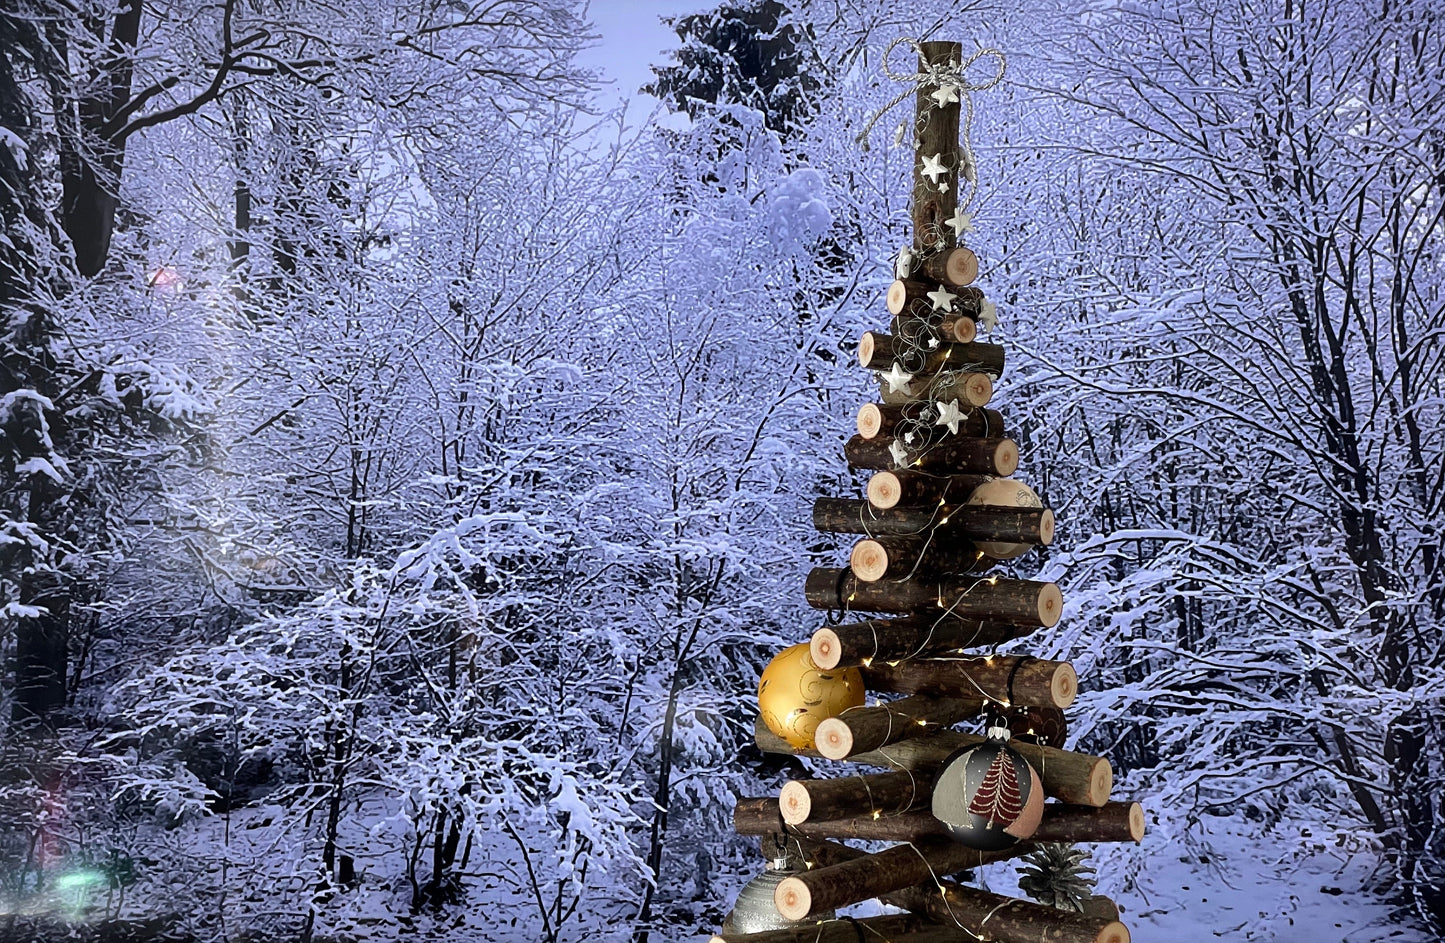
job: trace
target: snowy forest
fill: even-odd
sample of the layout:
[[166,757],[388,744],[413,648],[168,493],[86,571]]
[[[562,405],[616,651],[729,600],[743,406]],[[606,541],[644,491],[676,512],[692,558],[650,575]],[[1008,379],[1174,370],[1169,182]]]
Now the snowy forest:
[[976,96],[976,248],[1010,359],[995,398],[1021,444],[1023,478],[1058,512],[1058,538],[1015,568],[1063,587],[1064,618],[1030,640],[1032,654],[1072,661],[1082,682],[1069,742],[1104,757],[1151,817],[1145,842],[1096,852],[1099,887],[1124,904],[1140,940],[1426,941],[1445,929],[1445,513],[1445,15],[1435,0],[910,0],[700,0],[654,69],[655,120],[627,125],[578,56],[597,40],[586,3],[561,0],[4,0],[0,29],[0,939],[345,943],[389,939],[658,943],[710,934],[763,859],[730,825],[734,799],[773,791],[796,761],[753,746],[758,671],[821,624],[801,595],[811,565],[837,566],[845,545],[812,529],[813,499],[861,488],[841,454],[846,431],[873,388],[853,355],[861,332],[876,328],[908,226],[909,153],[890,111],[861,148],[858,132],[901,88],[879,70],[894,37],[954,39],[1008,56],[1006,81]]

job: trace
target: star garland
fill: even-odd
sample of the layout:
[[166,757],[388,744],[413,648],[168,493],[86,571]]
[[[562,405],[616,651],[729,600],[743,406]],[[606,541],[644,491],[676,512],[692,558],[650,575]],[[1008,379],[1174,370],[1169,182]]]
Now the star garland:
[[[914,302],[896,322],[891,369],[879,375],[889,395],[909,397],[889,451],[896,467],[906,467],[950,436],[958,435],[960,424],[974,413],[963,405],[959,385],[969,373],[983,372],[983,365],[949,361],[963,350],[953,346],[944,351],[939,331],[945,319],[965,314],[990,331],[996,323],[996,310],[978,288],[939,286]],[[904,37],[892,41],[883,54],[883,71],[888,79],[905,85],[892,100],[871,115],[856,140],[866,152],[870,131],[887,113],[913,95],[926,95],[933,107],[920,107],[914,126],[912,146],[916,151],[931,119],[943,109],[954,105],[961,110],[960,141],[956,168],[941,153],[919,154],[918,179],[941,194],[954,185],[958,191],[953,217],[943,222],[944,232],[924,234],[924,243],[934,239],[938,247],[946,246],[945,233],[950,229],[956,242],[976,229],[969,208],[977,192],[977,161],[970,141],[974,109],[972,93],[991,89],[1002,81],[1008,64],[1001,51],[983,48],[963,61],[927,64],[915,73],[895,72],[889,61],[897,47],[907,46],[924,59],[920,40]],[[920,262],[919,251],[905,245],[893,260],[896,278],[910,279]],[[970,81],[966,74],[985,57],[997,64],[995,74],[981,82]],[[908,124],[902,123],[894,143],[904,144]]]
[[[971,143],[971,128],[974,112],[972,92],[991,90],[1003,80],[1007,66],[1006,57],[999,50],[990,48],[980,49],[961,63],[955,60],[948,63],[927,65],[924,71],[911,73],[895,72],[888,63],[895,49],[906,45],[923,58],[920,40],[901,36],[891,42],[883,54],[882,66],[885,76],[892,81],[903,83],[906,87],[870,117],[856,139],[863,151],[869,149],[868,139],[873,127],[887,113],[911,96],[932,89],[929,96],[935,104],[934,112],[950,104],[958,104],[962,112],[958,175],[972,185],[966,198],[959,205],[960,213],[967,210],[977,190],[977,163]],[[923,174],[942,191],[949,183],[940,179],[949,171],[941,162],[941,155],[925,156]],[[975,64],[985,57],[994,60],[998,68],[992,77],[980,82],[971,82],[966,75]],[[902,143],[906,126],[905,122],[895,140]],[[916,124],[914,147],[922,128]],[[929,115],[921,114],[917,120],[926,123]]]

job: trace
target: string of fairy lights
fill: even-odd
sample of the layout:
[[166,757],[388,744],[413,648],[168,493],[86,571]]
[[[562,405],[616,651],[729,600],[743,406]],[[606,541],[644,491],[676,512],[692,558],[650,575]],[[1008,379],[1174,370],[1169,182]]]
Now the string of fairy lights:
[[[953,193],[953,215],[909,212],[919,230],[915,246],[902,246],[893,261],[899,300],[890,289],[889,310],[895,315],[891,335],[867,335],[868,352],[859,356],[878,378],[884,404],[867,404],[869,432],[860,411],[859,432],[864,439],[886,436],[893,474],[916,476],[941,483],[926,504],[913,493],[916,525],[903,526],[870,498],[857,522],[868,539],[902,538],[913,557],[900,571],[885,568],[889,582],[940,576],[930,617],[920,618],[917,643],[882,645],[876,618],[862,620],[872,633],[872,652],[848,663],[869,670],[879,661],[889,667],[938,651],[937,633],[965,631],[962,639],[945,636],[946,656],[963,655],[986,640],[990,651],[976,658],[982,670],[970,670],[971,660],[952,660],[960,689],[924,715],[878,698],[868,706],[857,667],[838,672],[837,695],[856,699],[838,704],[825,716],[843,718],[855,711],[874,710],[870,723],[882,726],[881,746],[868,751],[889,772],[838,778],[860,784],[872,821],[912,812],[931,794],[901,751],[891,749],[903,727],[949,727],[968,709],[989,718],[986,747],[1008,741],[1006,715],[1015,702],[1015,679],[1030,656],[998,656],[995,638],[985,636],[985,621],[968,619],[968,597],[980,587],[999,585],[999,575],[966,575],[1020,555],[1038,541],[990,538],[938,541],[958,506],[977,503],[1042,509],[1037,495],[1020,482],[979,502],[979,478],[1002,484],[1001,477],[932,472],[929,456],[964,439],[1003,440],[1002,417],[985,407],[1003,364],[997,348],[972,343],[979,327],[991,335],[997,324],[997,309],[968,278],[937,278],[939,260],[949,252],[963,251],[976,273],[977,262],[970,252],[951,248],[976,229],[969,211],[978,193],[978,162],[972,146],[973,93],[993,88],[1003,79],[1008,63],[997,49],[981,49],[967,58],[929,65],[920,41],[902,37],[889,44],[882,59],[885,76],[905,87],[870,117],[857,138],[865,151],[872,128],[895,107],[914,96],[933,104],[918,107],[909,138],[909,121],[899,122],[894,145],[910,144],[917,157],[913,200]],[[1011,781],[1012,793],[995,793],[991,802],[1019,802],[1008,822],[1017,821],[1027,800],[1034,816],[1028,832],[1013,833],[1015,842],[1033,832],[1042,813],[1042,777],[1049,775],[1048,754],[1040,747],[1035,771],[1021,756],[1000,746],[986,761],[991,775],[1007,752],[1012,752],[1028,782]],[[988,927],[1007,900],[968,921],[955,911],[954,885],[945,884],[927,855],[912,840],[900,842],[919,855],[951,923],[974,940],[989,940]],[[961,138],[956,155],[920,153],[932,121],[953,105],[959,108]],[[858,599],[858,575],[850,567],[840,571],[827,620],[832,627],[847,621]],[[789,827],[780,802],[777,842],[809,871],[818,864],[796,827]],[[766,703],[762,705],[763,721],[794,748],[812,748],[811,733],[803,744],[795,727],[771,723]],[[889,64],[893,52],[905,47],[918,55],[919,72],[897,72]],[[972,826],[942,816],[935,785],[933,814],[955,838]],[[876,776],[907,776],[906,789],[898,779],[877,798],[872,787]],[[980,61],[992,61],[995,73],[978,82],[967,76]],[[889,939],[860,922],[851,921],[859,939]],[[769,672],[801,645],[776,657],[760,683],[760,701],[765,701]],[[998,658],[1014,657],[1006,679],[1001,679]],[[944,765],[964,762],[959,750]],[[837,759],[846,754],[829,749],[822,754]],[[846,749],[856,746],[850,732]]]
[[[940,285],[919,298],[908,300],[893,322],[891,366],[879,374],[889,393],[908,397],[894,426],[890,454],[896,467],[919,470],[929,453],[957,434],[960,422],[982,406],[962,407],[955,391],[974,374],[991,372],[988,365],[968,358],[970,347],[941,340],[959,318],[967,318],[991,334],[997,324],[997,309],[977,286],[951,288]],[[968,211],[978,191],[978,163],[972,146],[973,92],[991,89],[1003,79],[1008,62],[1000,51],[986,48],[965,59],[907,74],[895,72],[888,63],[892,52],[906,45],[923,61],[921,43],[909,37],[894,40],[884,52],[883,69],[888,78],[907,86],[871,117],[857,138],[866,151],[869,132],[884,115],[908,99],[931,88],[932,109],[920,109],[914,119],[912,140],[905,142],[908,122],[900,122],[893,143],[919,148],[930,121],[948,104],[958,104],[962,115],[958,167],[949,167],[943,154],[922,155],[919,177],[940,193],[949,191],[949,177],[969,183],[966,193],[960,192],[954,215],[944,222],[956,241],[977,230]],[[998,583],[997,575],[975,580],[950,602],[939,587],[938,614],[910,658],[928,650],[938,626],[954,617],[954,611],[973,586]],[[926,541],[903,580],[915,578],[940,528],[949,522],[947,489],[928,520],[915,533]],[[1011,706],[1011,692],[990,692],[965,670],[961,679],[976,691],[984,705],[1003,711]],[[905,281],[918,273],[921,258],[906,244],[896,253],[895,277]],[[982,82],[971,82],[965,75],[979,60],[993,58],[997,67],[994,76]],[[937,253],[949,245],[945,232],[929,225],[918,236]],[[874,705],[888,709],[890,736],[894,719],[927,728],[929,721],[892,708],[880,699]],[[979,923],[976,934],[948,907],[955,926],[980,940],[994,909]],[[873,619],[867,621],[873,628],[874,654],[860,659],[865,668],[873,665],[880,648]],[[1003,435],[985,411],[982,432],[984,437]],[[884,749],[877,751],[894,769],[914,774]],[[908,800],[899,811],[912,807],[918,799],[916,778]],[[846,619],[857,593],[849,593],[839,619]],[[888,811],[874,803],[870,818],[879,820]],[[930,865],[928,869],[940,893],[946,888]],[[979,550],[967,566],[977,565],[986,556]],[[956,648],[956,654],[968,654],[968,644]],[[885,663],[892,667],[907,659],[889,659]],[[991,652],[983,661],[992,666],[995,656]],[[865,534],[877,536],[864,520]]]

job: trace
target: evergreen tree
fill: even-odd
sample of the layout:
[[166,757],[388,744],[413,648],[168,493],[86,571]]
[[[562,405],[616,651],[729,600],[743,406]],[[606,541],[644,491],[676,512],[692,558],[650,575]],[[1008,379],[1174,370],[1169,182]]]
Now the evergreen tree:
[[677,34],[683,45],[673,53],[678,64],[651,68],[658,78],[643,90],[695,119],[711,104],[730,103],[744,104],[765,114],[767,128],[781,133],[808,114],[808,95],[819,87],[805,65],[812,53],[808,32],[792,23],[786,8],[775,0],[743,0],[737,3],[723,3],[710,12],[663,19]]

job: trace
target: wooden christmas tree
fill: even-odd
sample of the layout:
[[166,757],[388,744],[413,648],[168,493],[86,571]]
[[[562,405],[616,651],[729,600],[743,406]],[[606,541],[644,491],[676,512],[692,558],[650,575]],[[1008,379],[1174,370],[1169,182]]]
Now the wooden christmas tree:
[[[970,150],[959,147],[960,107],[970,107],[959,43],[920,43],[913,163],[913,246],[901,252],[886,306],[892,316],[887,332],[866,332],[858,347],[860,364],[876,374],[881,401],[864,405],[844,452],[851,467],[875,470],[864,498],[822,498],[813,517],[820,531],[858,535],[846,568],[815,567],[804,588],[810,606],[843,616],[810,638],[811,672],[779,668],[766,670],[756,740],[761,750],[842,761],[879,770],[788,782],[777,797],[740,799],[733,816],[738,833],[761,836],[769,857],[789,857],[792,866],[769,876],[775,917],[792,923],[785,928],[743,934],[730,928],[713,941],[767,943],[877,940],[1123,943],[1130,938],[1112,902],[1089,895],[1076,842],[1140,841],[1145,817],[1137,803],[1111,801],[1112,771],[1107,759],[1063,750],[1063,711],[1075,698],[1078,680],[1070,664],[1019,655],[991,655],[992,648],[1058,622],[1063,600],[1056,585],[990,573],[996,564],[1053,541],[1054,517],[1023,484],[1009,480],[1019,461],[1003,415],[985,406],[1004,367],[1004,348],[976,340],[978,324],[992,322],[994,308],[975,286],[979,260],[959,239],[971,226],[957,204],[959,189],[973,180]],[[1044,903],[1007,897],[970,887],[954,877],[990,862],[1016,858],[1032,865],[1021,885]],[[909,913],[858,920],[832,919],[833,910],[876,898]],[[985,716],[994,718],[989,738],[953,728]],[[892,843],[875,852],[849,846],[847,840]],[[860,683],[877,703],[863,706]]]

